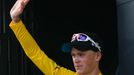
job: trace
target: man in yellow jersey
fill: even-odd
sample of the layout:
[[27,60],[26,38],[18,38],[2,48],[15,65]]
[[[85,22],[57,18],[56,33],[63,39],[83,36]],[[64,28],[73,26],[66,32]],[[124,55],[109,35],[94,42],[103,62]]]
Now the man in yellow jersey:
[[16,37],[20,43],[23,49],[26,54],[39,69],[46,75],[102,75],[102,74],[99,68],[99,62],[101,59],[102,54],[100,53],[102,52],[99,43],[96,42],[98,41],[95,41],[93,37],[95,37],[90,33],[77,33],[73,35],[71,41],[68,43],[63,44],[62,49],[67,52],[70,52],[72,56],[73,61],[76,72],[70,70],[61,66],[60,66],[46,55],[45,52],[43,52],[37,44],[36,42],[30,34],[23,23],[19,16],[21,15],[25,7],[29,1],[30,0],[17,0],[16,2],[10,11],[10,15],[12,20],[9,26],[11,26],[10,27],[16,36]]

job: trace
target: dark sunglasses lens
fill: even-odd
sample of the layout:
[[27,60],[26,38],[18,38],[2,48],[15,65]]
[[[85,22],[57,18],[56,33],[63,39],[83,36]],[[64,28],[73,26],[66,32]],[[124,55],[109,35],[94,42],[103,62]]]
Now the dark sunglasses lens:
[[79,39],[82,40],[86,40],[87,36],[82,34],[80,34]]

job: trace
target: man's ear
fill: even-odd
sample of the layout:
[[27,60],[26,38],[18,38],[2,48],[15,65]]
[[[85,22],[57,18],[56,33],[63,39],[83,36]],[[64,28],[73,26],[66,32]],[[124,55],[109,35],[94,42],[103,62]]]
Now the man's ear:
[[96,61],[100,61],[100,60],[102,56],[101,52],[97,51],[99,52],[96,52]]

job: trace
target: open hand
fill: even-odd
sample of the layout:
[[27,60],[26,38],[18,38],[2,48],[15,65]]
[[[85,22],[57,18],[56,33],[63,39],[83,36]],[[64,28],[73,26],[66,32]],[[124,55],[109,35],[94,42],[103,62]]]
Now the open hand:
[[11,9],[10,12],[11,19],[16,22],[19,20],[20,13],[21,15],[25,7],[29,1],[30,0],[17,0],[16,2]]

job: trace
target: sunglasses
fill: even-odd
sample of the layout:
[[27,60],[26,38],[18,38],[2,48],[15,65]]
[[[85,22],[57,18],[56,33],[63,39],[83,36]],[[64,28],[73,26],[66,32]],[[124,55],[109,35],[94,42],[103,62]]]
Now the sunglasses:
[[87,35],[83,33],[75,33],[77,34],[73,34],[71,42],[76,41],[83,41],[84,42],[89,41],[93,44],[91,45],[95,47],[101,52],[101,48],[100,50],[101,47],[97,44],[99,43],[97,43],[93,40]]

